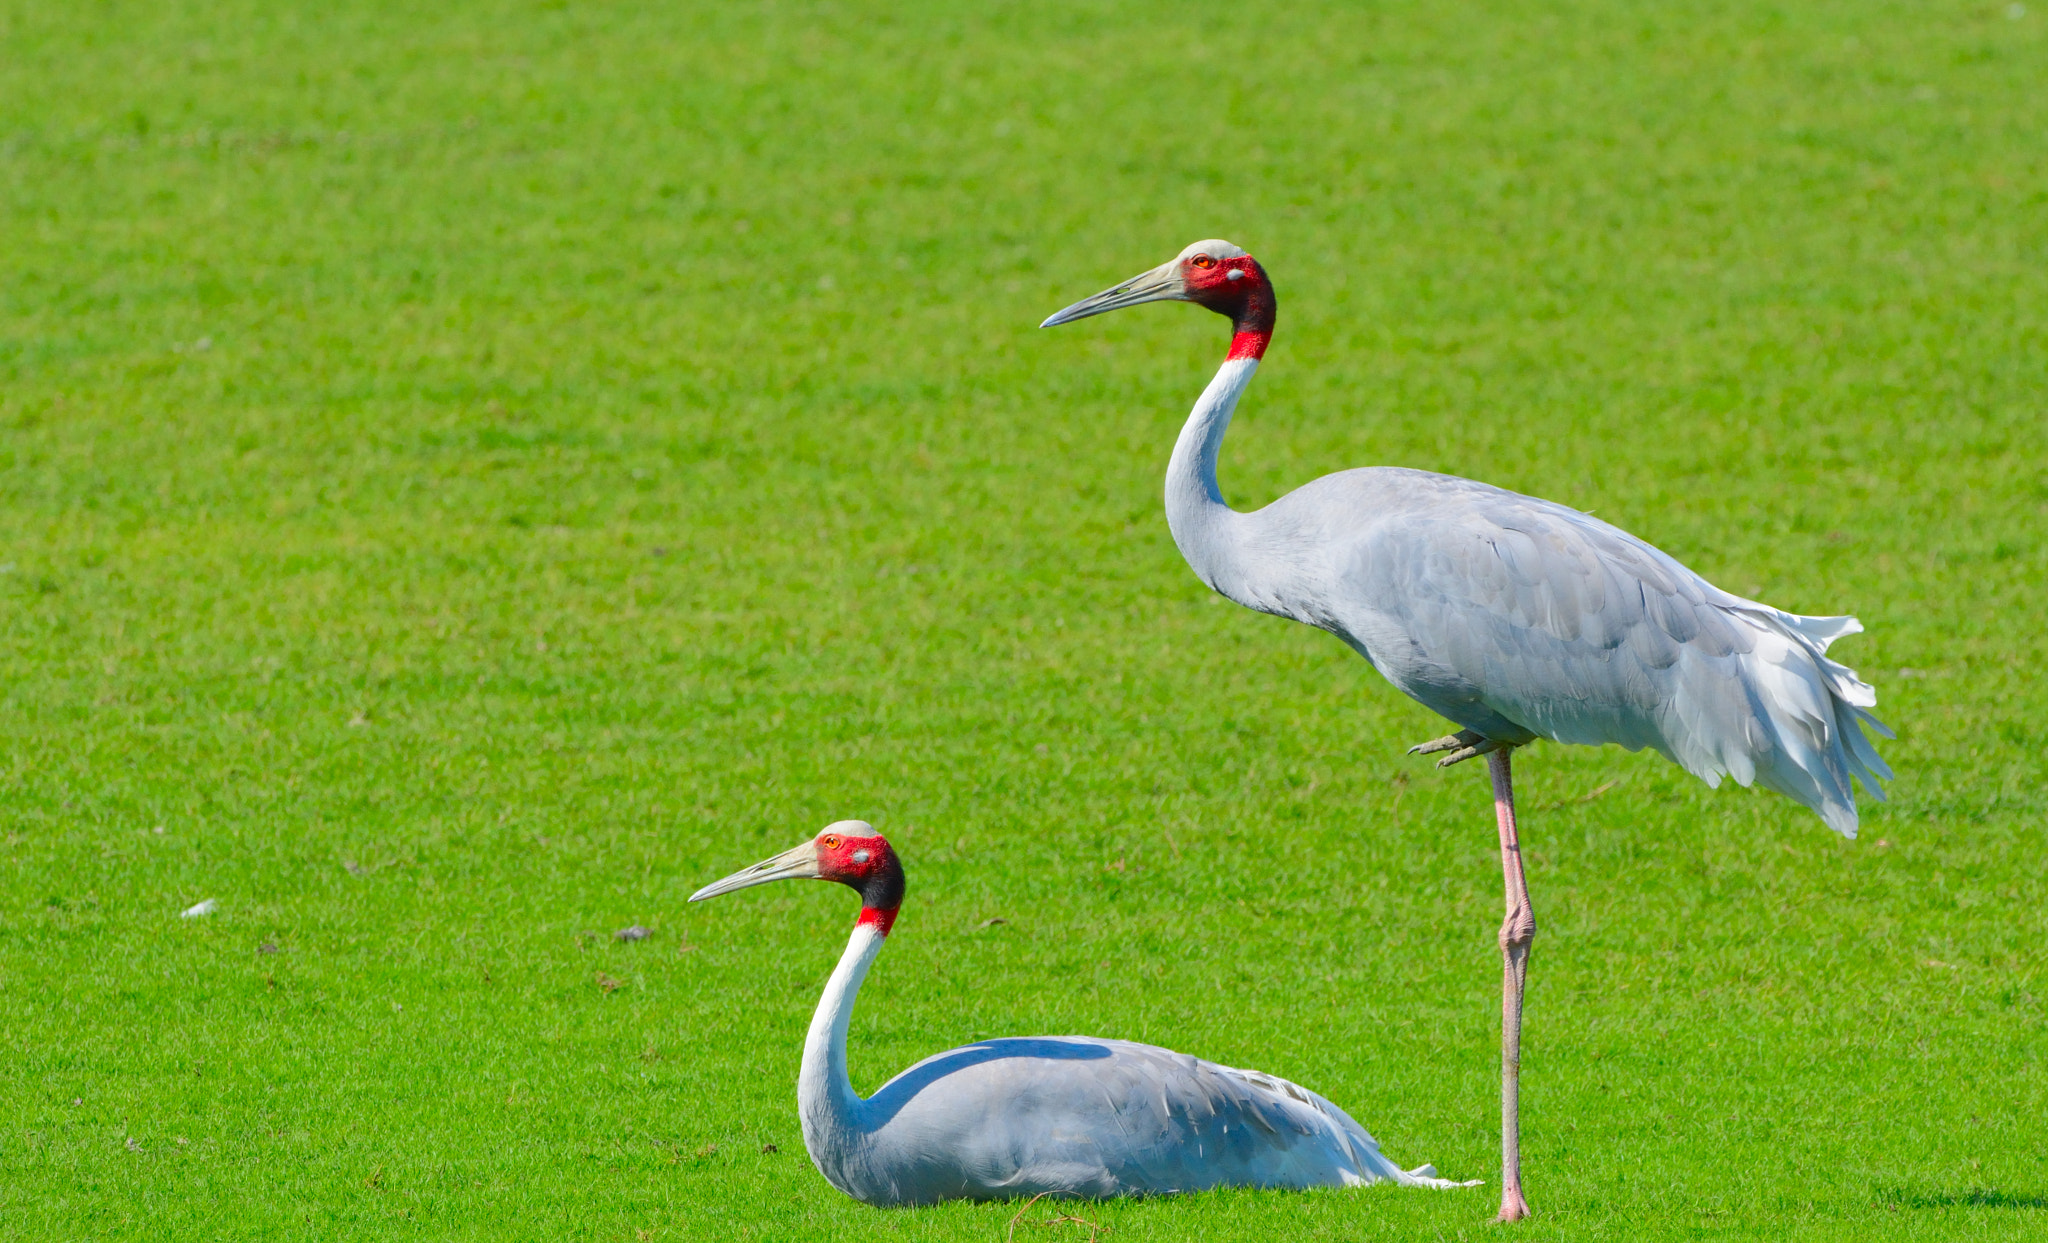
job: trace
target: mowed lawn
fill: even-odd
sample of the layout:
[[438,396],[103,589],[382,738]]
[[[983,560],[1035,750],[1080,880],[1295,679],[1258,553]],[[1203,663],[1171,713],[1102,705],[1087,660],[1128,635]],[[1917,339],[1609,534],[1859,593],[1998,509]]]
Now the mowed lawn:
[[[1739,593],[1867,624],[1835,651],[1877,686],[1899,780],[1852,844],[1777,795],[1704,786],[1654,755],[1537,745],[1518,764],[1538,917],[1523,1080],[1531,1238],[2014,1239],[2048,1232],[2048,689],[2048,4],[1165,4],[5,3],[0,27],[0,1238],[1008,1239],[1017,1205],[874,1211],[831,1190],[804,1157],[793,1093],[801,1035],[854,911],[840,888],[793,884],[686,907],[690,891],[849,816],[873,820],[908,860],[909,903],[852,1024],[857,1085],[975,1037],[1065,1032],[1135,1038],[1300,1080],[1351,1110],[1398,1160],[1489,1183],[1469,1192],[1239,1193],[1069,1208],[1126,1240],[1496,1239],[1499,870],[1484,773],[1403,756],[1443,727],[1332,638],[1213,598],[1180,562],[1159,509],[1166,451],[1225,343],[1215,316],[1162,306],[1041,333],[1045,314],[1212,235],[1249,246],[1280,289],[1280,334],[1222,456],[1226,494],[1248,508],[1328,470],[1380,462],[1456,472],[1597,511]],[[1090,1237],[1042,1203],[1013,1224],[1018,1241]]]

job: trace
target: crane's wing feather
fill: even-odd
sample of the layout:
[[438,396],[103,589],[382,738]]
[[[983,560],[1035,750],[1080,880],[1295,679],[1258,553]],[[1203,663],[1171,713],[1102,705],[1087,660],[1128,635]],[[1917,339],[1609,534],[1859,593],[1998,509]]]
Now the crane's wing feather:
[[885,1085],[863,1105],[875,1150],[867,1168],[891,1171],[893,1202],[924,1202],[944,1198],[1011,1198],[1059,1191],[1091,1197],[1182,1192],[1222,1186],[1310,1187],[1389,1181],[1416,1186],[1452,1186],[1428,1168],[1405,1172],[1386,1158],[1363,1127],[1330,1101],[1283,1080],[1134,1042],[1077,1037],[1035,1037],[980,1042],[921,1061]]
[[1322,542],[1331,559],[1308,569],[1312,580],[1292,614],[1350,639],[1400,689],[1461,724],[1507,743],[1545,737],[1570,743],[1653,747],[1713,785],[1724,775],[1777,790],[1818,811],[1829,825],[1853,838],[1857,823],[1852,780],[1882,799],[1878,779],[1892,776],[1863,730],[1892,735],[1871,713],[1875,691],[1825,653],[1833,639],[1862,630],[1854,618],[1797,616],[1721,590],[1657,548],[1588,514],[1475,482],[1421,471],[1379,468],[1329,475],[1253,516],[1291,537],[1306,520],[1328,532],[1334,512],[1358,516],[1343,539]]

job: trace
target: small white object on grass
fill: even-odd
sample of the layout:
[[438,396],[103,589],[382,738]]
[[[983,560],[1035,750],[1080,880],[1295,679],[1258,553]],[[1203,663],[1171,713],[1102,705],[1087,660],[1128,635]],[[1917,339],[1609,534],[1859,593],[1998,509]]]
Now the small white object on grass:
[[201,917],[211,914],[218,908],[216,900],[209,898],[190,907],[181,912],[181,918],[187,919]]

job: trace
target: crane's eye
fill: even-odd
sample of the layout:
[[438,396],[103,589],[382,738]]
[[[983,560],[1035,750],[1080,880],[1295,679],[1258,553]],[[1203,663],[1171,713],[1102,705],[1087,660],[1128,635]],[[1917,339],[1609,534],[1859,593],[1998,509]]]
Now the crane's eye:
[[1213,257],[1206,255],[1197,255],[1191,261],[1193,265],[1199,268],[1206,269],[1216,266],[1217,261]]
[[837,849],[841,844],[841,839],[836,835],[828,835],[823,840],[822,844],[827,850]]

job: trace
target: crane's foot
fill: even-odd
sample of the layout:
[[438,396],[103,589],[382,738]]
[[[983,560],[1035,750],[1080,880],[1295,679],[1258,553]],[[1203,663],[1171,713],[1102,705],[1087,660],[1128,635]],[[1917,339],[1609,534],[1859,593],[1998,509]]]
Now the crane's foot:
[[1436,765],[1439,769],[1501,749],[1502,744],[1469,730],[1461,730],[1457,733],[1420,744],[1409,749],[1408,754],[1430,754],[1447,751],[1451,753],[1436,761]]
[[1502,1223],[1524,1220],[1533,1216],[1532,1212],[1518,1185],[1504,1189],[1502,1205],[1495,1220]]

